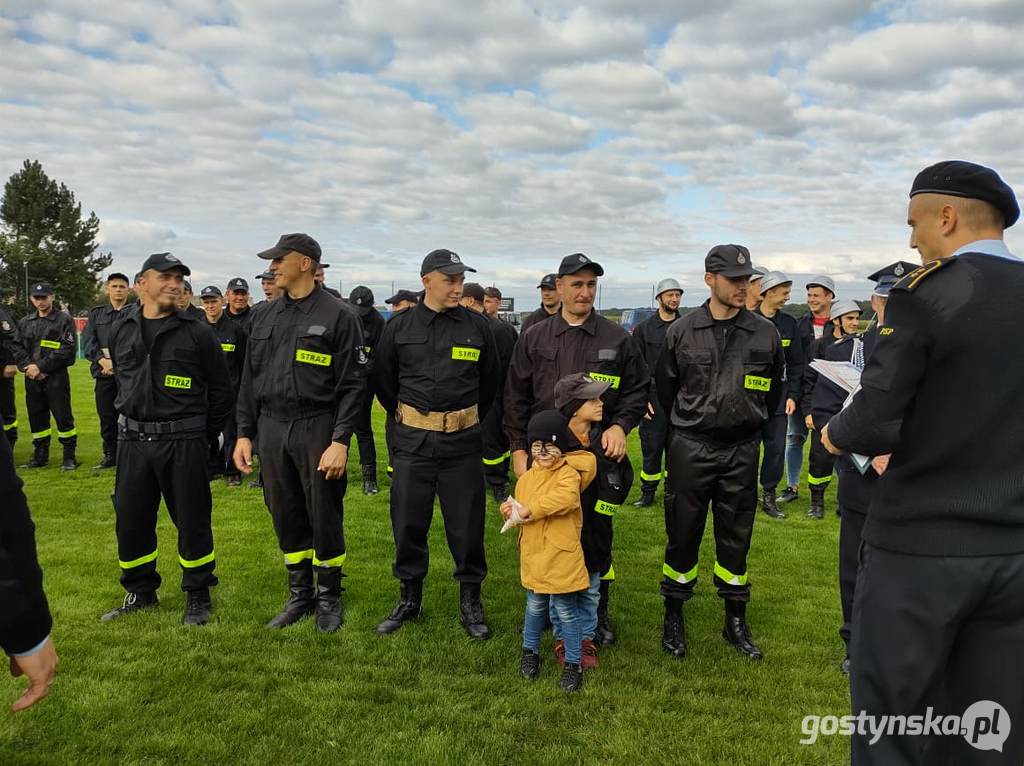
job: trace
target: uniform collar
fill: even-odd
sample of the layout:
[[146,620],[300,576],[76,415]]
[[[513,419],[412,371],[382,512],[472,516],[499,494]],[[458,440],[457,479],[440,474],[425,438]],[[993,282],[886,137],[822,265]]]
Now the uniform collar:
[[1003,240],[995,239],[983,239],[971,242],[956,250],[951,256],[954,257],[966,253],[975,253],[985,255],[998,257],[1011,260],[1021,260],[1011,253]]
[[415,315],[421,323],[428,326],[432,324],[435,319],[440,316],[444,316],[455,321],[461,321],[462,315],[459,309],[464,307],[458,306],[454,307],[445,311],[437,312],[427,307],[422,300],[414,308],[408,310],[417,312]]
[[549,321],[555,321],[555,335],[560,335],[571,329],[581,329],[592,336],[596,334],[597,313],[593,309],[581,325],[571,325],[565,320],[561,310],[557,314],[553,315]]
[[[710,311],[710,299],[707,299],[698,311],[694,325],[694,329],[713,327],[716,321]],[[735,326],[749,330],[757,329],[756,320],[752,312],[744,307],[740,309],[739,313],[735,316]]]
[[292,299],[286,293],[278,300],[286,307],[295,307],[304,314],[308,315],[316,304],[319,298],[323,293],[323,288],[316,283],[313,290],[306,296],[300,299]]

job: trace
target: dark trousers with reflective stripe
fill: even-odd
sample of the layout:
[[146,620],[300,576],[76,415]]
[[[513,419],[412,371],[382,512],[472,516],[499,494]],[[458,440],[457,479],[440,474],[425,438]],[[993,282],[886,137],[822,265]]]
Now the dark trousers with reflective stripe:
[[396,550],[393,573],[398,580],[423,580],[427,574],[429,558],[428,534],[433,515],[435,497],[439,500],[448,546],[455,565],[454,578],[460,582],[480,584],[488,572],[484,548],[485,510],[485,490],[479,451],[459,456],[433,457],[433,441],[446,435],[430,433],[422,451],[414,455],[397,448],[393,456],[394,471],[390,496],[390,510]]
[[75,431],[75,423],[71,407],[71,396],[68,372],[65,368],[47,375],[43,380],[25,379],[26,405],[34,441],[48,441],[50,437],[50,417],[51,413],[56,424],[59,439],[62,444],[73,444],[77,442]]
[[297,559],[288,555],[311,551],[315,563],[341,567],[346,552],[343,527],[343,504],[347,483],[346,476],[328,482],[317,468],[322,454],[331,445],[334,426],[334,413],[324,412],[310,417],[289,421],[279,421],[264,416],[259,419],[258,428],[264,497],[271,516],[281,551],[286,555],[286,560],[297,564]]
[[207,475],[207,441],[203,433],[174,438],[164,437],[154,440],[142,440],[137,433],[122,431],[119,435],[114,497],[119,562],[121,567],[121,584],[129,592],[148,592],[156,590],[162,581],[157,571],[157,522],[161,496],[177,529],[179,562],[182,568],[182,590],[188,591],[216,585],[214,550],[211,522],[212,500]]
[[662,475],[663,455],[667,459],[666,449],[670,426],[669,421],[660,405],[655,405],[655,412],[650,420],[642,419],[639,426],[639,431],[643,461],[641,475],[641,489],[655,489]]
[[0,417],[5,435],[12,445],[17,440],[17,411],[15,397],[15,386],[14,379],[0,377]]
[[509,468],[510,464],[509,441],[504,431],[502,409],[501,405],[495,404],[488,412],[481,424],[482,430],[482,451],[483,469],[486,482],[489,486],[495,487],[506,486],[509,482]]
[[372,425],[372,411],[374,396],[370,391],[360,409],[353,429],[357,440],[359,451],[359,461],[361,466],[367,469],[372,468],[375,473],[377,456]]
[[819,427],[810,431],[810,444],[808,464],[808,481],[810,486],[830,484],[835,464],[835,456],[828,452],[821,443]]
[[696,581],[699,550],[705,527],[709,503],[713,518],[716,555],[715,581],[719,596],[728,600],[749,601],[750,589],[747,579],[747,561],[757,502],[758,439],[727,447],[712,446],[674,429],[670,438],[668,474],[665,493],[665,524],[668,541],[665,554],[665,576],[661,585],[661,595],[685,601],[692,597]]
[[[853,603],[855,595],[856,581],[859,559],[859,552],[866,515],[841,506],[839,549],[839,585],[843,623],[839,630],[839,634],[843,640],[849,656],[849,649]],[[841,473],[840,482],[844,481]]]
[[964,717],[968,735],[926,736],[884,736],[871,746],[872,734],[852,736],[852,759],[854,766],[928,765],[1021,764],[1024,760],[1024,666],[1018,661],[1024,641],[1024,553],[975,557],[918,556],[889,551],[864,543],[861,549],[853,612],[853,629],[850,649],[852,712],[855,717],[862,710],[872,716],[925,716],[931,707],[934,716],[962,716],[972,704],[982,701],[996,702],[1006,710],[989,730],[1009,734],[1000,752],[976,749],[970,742],[979,721]]
[[117,414],[114,404],[117,393],[116,380],[114,376],[100,376],[95,378],[95,402],[100,424],[100,432],[104,450],[112,452],[116,451],[117,435]]
[[784,470],[788,417],[784,412],[770,417],[762,429],[761,439],[763,443],[763,451],[761,459],[760,484],[764,489],[775,490],[780,483]]

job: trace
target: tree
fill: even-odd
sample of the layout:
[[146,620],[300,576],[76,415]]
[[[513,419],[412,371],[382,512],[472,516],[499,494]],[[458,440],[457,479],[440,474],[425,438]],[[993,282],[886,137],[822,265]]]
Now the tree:
[[27,288],[30,282],[48,282],[53,286],[59,299],[81,309],[88,306],[95,294],[100,273],[112,263],[111,253],[99,253],[96,238],[100,221],[93,211],[85,220],[73,192],[64,184],[49,178],[38,161],[25,160],[22,169],[7,180],[0,206],[0,283],[3,293],[12,297],[19,306],[28,306]]

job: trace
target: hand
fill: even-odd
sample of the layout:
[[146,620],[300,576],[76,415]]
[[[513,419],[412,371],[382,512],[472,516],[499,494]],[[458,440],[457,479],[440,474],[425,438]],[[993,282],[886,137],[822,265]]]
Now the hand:
[[248,475],[252,473],[253,456],[252,443],[251,439],[244,437],[238,437],[233,451],[232,460],[235,465],[243,474]]
[[513,470],[516,477],[519,478],[526,472],[528,458],[526,450],[515,450],[512,455]]
[[37,379],[41,379],[42,374],[38,366],[34,363],[30,363],[25,370],[25,375],[30,379],[36,380]]
[[16,678],[24,674],[29,682],[28,687],[17,701],[11,705],[11,709],[16,712],[29,708],[46,696],[54,679],[59,661],[52,639],[48,637],[42,648],[29,656],[9,658],[11,675]]
[[519,514],[521,519],[525,522],[532,518],[532,514],[529,508],[522,506]]
[[18,369],[16,365],[11,364],[9,365],[5,365],[3,369],[3,378],[14,378],[18,372]]
[[650,421],[653,417],[655,413],[654,406],[652,402],[648,402],[647,408],[647,412],[644,416],[644,419]]
[[796,410],[796,401],[790,398],[786,400],[785,410],[785,414],[788,416],[792,415]]
[[507,521],[511,514],[512,510],[512,505],[510,500],[506,500],[500,505],[499,510],[503,519]]
[[871,464],[874,469],[879,476],[884,474],[888,467],[891,456],[891,454],[887,454],[885,455],[877,456],[872,459]]
[[625,456],[626,450],[626,435],[623,429],[618,425],[613,425],[602,433],[601,444],[606,456],[611,459],[619,461]]
[[813,419],[810,414],[804,418],[805,426],[810,430],[815,430]]
[[324,472],[326,480],[332,480],[339,479],[345,472],[347,462],[348,450],[347,445],[332,441],[330,445],[324,452],[321,457],[317,470]]
[[110,376],[114,374],[113,365],[112,360],[107,358],[100,358],[98,362],[100,369],[100,374],[106,376]]
[[834,445],[829,438],[828,431],[828,425],[826,424],[821,431],[820,437],[822,445],[829,453],[836,456],[841,455],[843,451]]

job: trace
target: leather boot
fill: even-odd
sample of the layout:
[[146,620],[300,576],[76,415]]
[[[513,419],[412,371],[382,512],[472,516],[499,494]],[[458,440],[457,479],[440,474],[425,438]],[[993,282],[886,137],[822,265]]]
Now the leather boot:
[[50,438],[33,440],[34,451],[32,458],[25,464],[20,467],[24,468],[40,468],[49,466],[50,444]]
[[633,503],[634,507],[649,507],[654,504],[657,487],[657,483],[642,482],[641,487],[641,495],[639,499]]
[[468,635],[475,640],[485,640],[491,638],[491,632],[485,621],[485,617],[480,595],[480,583],[460,583],[460,622]]
[[678,659],[682,659],[687,653],[687,642],[685,632],[685,622],[683,612],[683,601],[676,599],[666,599],[663,626],[662,648],[665,652]]
[[389,634],[399,630],[406,621],[420,617],[422,604],[422,581],[410,581],[400,581],[400,595],[398,603],[387,618],[376,626],[376,632],[381,635]]
[[67,471],[75,470],[80,465],[76,459],[76,451],[77,441],[74,439],[70,439],[63,443],[62,470]]
[[340,567],[317,567],[316,627],[318,631],[328,633],[336,632],[342,625],[341,596],[342,589],[341,585],[342,571]]
[[746,602],[731,600],[725,600],[726,618],[722,633],[724,639],[750,658],[757,660],[764,659],[761,651],[753,641],[751,633],[745,619]]
[[610,626],[608,613],[609,587],[612,581],[606,580],[601,580],[599,588],[599,602],[597,612],[597,624],[595,634],[595,642],[602,646],[610,646],[614,644],[615,640],[615,635]]
[[195,626],[201,626],[207,624],[212,608],[212,603],[208,587],[197,590],[186,591],[186,605],[182,620],[182,625]]
[[103,447],[103,456],[101,461],[94,468],[94,470],[100,470],[115,467],[116,465],[116,445],[104,444]]
[[376,465],[362,465],[361,469],[364,495],[374,495],[379,493],[379,489],[376,478]]
[[108,622],[128,614],[134,613],[144,609],[158,606],[159,601],[155,591],[148,592],[130,592],[126,593],[121,606],[114,609],[103,614],[100,618],[102,622]]
[[779,508],[777,504],[775,489],[770,489],[764,488],[762,492],[762,508],[765,513],[772,518],[777,519],[785,519],[785,514]]
[[822,484],[820,485],[812,485],[810,488],[810,496],[811,494],[810,504],[807,516],[814,519],[823,519],[824,513],[824,497],[828,484]]
[[306,560],[299,566],[288,569],[289,597],[281,611],[266,624],[267,628],[284,628],[313,613],[315,607],[313,573],[311,561]]
[[499,505],[509,498],[509,487],[507,483],[493,485],[491,486],[492,496]]

